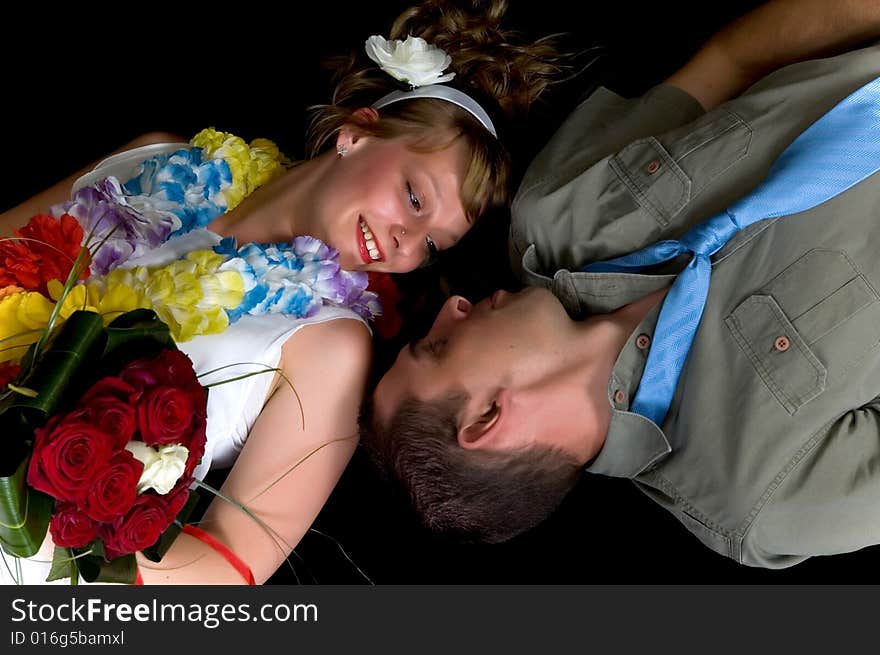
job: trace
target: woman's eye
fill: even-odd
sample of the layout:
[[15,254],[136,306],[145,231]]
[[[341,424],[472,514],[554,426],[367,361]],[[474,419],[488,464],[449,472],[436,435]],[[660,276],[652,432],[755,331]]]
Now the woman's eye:
[[406,187],[410,202],[414,209],[418,212],[420,212],[422,208],[421,202],[417,196],[414,192],[409,182],[407,182]]

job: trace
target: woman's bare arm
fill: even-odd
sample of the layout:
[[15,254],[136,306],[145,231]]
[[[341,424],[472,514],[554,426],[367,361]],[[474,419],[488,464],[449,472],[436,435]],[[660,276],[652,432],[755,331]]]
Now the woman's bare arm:
[[[299,395],[304,409],[305,430],[295,394],[282,379],[260,415],[222,489],[223,494],[247,506],[270,530],[265,529],[243,511],[219,498],[213,501],[199,527],[221,541],[249,566],[258,584],[265,582],[284,561],[313,522],[342,473],[357,445],[357,416],[366,384],[370,355],[370,334],[358,320],[336,320],[302,328],[284,346],[282,368]],[[158,565],[139,557],[140,568],[145,584],[242,584],[243,578],[217,553],[194,538],[182,533]]]

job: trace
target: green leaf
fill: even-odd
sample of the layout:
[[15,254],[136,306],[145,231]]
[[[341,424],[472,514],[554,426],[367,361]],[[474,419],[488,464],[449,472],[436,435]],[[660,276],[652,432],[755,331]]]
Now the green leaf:
[[0,544],[6,552],[19,557],[30,557],[38,551],[45,537],[54,504],[54,500],[49,496],[25,485],[29,459],[25,458],[21,462],[13,475],[0,478]]
[[110,561],[93,553],[76,558],[76,564],[83,579],[87,582],[100,582],[134,584],[137,573],[137,565],[135,555],[131,554],[117,557]]
[[153,354],[162,349],[177,349],[168,327],[152,310],[136,309],[123,314],[110,323],[106,328],[107,340],[102,359],[105,365],[111,366],[115,369],[133,359]]
[[200,498],[196,492],[191,490],[187,501],[175,519],[161,535],[155,544],[141,551],[148,560],[158,563],[168,550],[181,531],[183,526],[192,514]]
[[62,579],[70,578],[72,582],[76,573],[76,563],[71,549],[55,546],[50,571],[46,579],[46,582]]
[[18,385],[36,391],[36,396],[32,397],[20,394],[10,394],[0,401],[0,433],[3,437],[4,456],[0,462],[0,475],[10,476],[29,453],[33,439],[33,431],[44,424],[52,415],[63,408],[71,390],[81,391],[86,379],[104,348],[106,337],[100,316],[92,312],[78,311],[73,313],[53,337],[50,347],[41,353],[23,380],[17,381]]

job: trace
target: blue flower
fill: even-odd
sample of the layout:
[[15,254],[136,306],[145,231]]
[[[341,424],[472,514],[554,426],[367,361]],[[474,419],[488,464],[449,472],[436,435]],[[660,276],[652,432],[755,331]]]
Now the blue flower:
[[223,266],[233,266],[252,280],[253,288],[249,288],[250,281],[246,282],[246,294],[240,306],[228,312],[232,322],[244,314],[278,313],[303,317],[313,315],[323,304],[350,307],[368,320],[381,313],[377,295],[366,290],[368,279],[366,273],[345,271],[340,268],[338,252],[312,237],[298,237],[291,243],[264,245],[249,243],[237,249],[235,239],[224,239],[213,250],[229,259]]

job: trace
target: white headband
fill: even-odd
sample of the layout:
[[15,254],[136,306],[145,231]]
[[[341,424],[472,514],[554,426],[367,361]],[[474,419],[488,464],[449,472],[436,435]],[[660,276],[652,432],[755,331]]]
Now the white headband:
[[469,113],[478,121],[497,139],[497,133],[493,124],[485,110],[472,98],[463,92],[441,84],[454,78],[455,73],[443,73],[453,60],[446,52],[418,37],[409,36],[404,40],[388,40],[378,35],[374,35],[365,40],[365,52],[386,74],[412,87],[409,91],[398,90],[385,95],[371,106],[376,110],[398,101],[419,98],[431,98],[444,100],[460,107]]
[[493,124],[486,111],[471,97],[455,88],[438,84],[424,85],[411,90],[396,90],[382,97],[371,106],[376,110],[395,102],[417,98],[432,98],[444,100],[460,107],[467,111],[489,131],[497,139],[497,133]]

